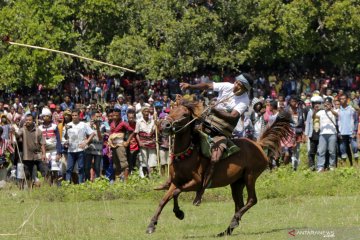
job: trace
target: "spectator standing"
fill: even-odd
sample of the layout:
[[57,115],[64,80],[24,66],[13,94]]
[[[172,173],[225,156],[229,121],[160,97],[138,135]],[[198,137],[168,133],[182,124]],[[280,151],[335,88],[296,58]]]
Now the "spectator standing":
[[[123,173],[124,180],[127,180],[129,172],[129,167],[126,155],[126,148],[129,144],[128,140],[125,143],[124,139],[126,132],[132,132],[135,130],[129,126],[129,124],[121,119],[121,109],[114,109],[112,117],[112,122],[110,126],[110,136],[108,140],[109,146],[111,147],[113,164],[115,164],[115,178],[120,178],[120,174]],[[134,135],[130,134],[129,139],[131,139]]]
[[292,154],[291,158],[293,169],[296,170],[300,162],[300,145],[303,141],[303,136],[305,117],[301,102],[300,104],[298,100],[298,99],[295,95],[291,95],[290,102],[288,110],[291,114],[294,128],[294,142],[295,144],[292,149]]
[[146,168],[149,173],[156,168],[157,164],[156,156],[155,133],[155,128],[154,121],[149,118],[149,108],[145,106],[142,110],[143,119],[137,120],[135,132],[136,134],[136,138],[139,144],[140,148],[140,176],[144,178],[143,168]]
[[266,127],[266,123],[264,117],[264,113],[265,115],[266,108],[263,104],[258,98],[254,98],[252,101],[252,107],[253,111],[250,116],[254,130],[254,138],[257,139],[261,136],[262,132],[264,131]]
[[319,118],[317,118],[317,117],[313,119],[313,113],[318,111],[320,108],[321,104],[323,101],[322,97],[318,96],[315,96],[311,98],[312,108],[309,109],[305,123],[305,129],[304,134],[307,138],[308,148],[308,165],[310,170],[314,171],[316,170],[315,159],[315,155],[316,155],[319,143],[319,133],[320,128],[319,123]]
[[77,108],[71,113],[72,118],[72,122],[68,123],[65,127],[65,131],[67,129],[68,140],[65,139],[65,132],[63,134],[63,140],[64,144],[68,145],[68,154],[66,176],[66,180],[70,182],[71,175],[73,171],[75,163],[79,164],[78,165],[79,175],[79,183],[84,183],[84,151],[87,147],[96,133],[90,128],[90,126],[83,122],[80,122],[79,114],[80,112]]
[[333,108],[332,104],[332,100],[330,97],[326,97],[324,104],[324,108],[314,113],[313,118],[319,118],[320,130],[319,142],[318,151],[318,172],[323,172],[325,169],[325,159],[326,151],[330,152],[329,153],[329,158],[330,170],[334,170],[336,166],[336,158],[337,136],[336,123],[336,119],[338,115]]
[[43,108],[42,111],[43,124],[40,125],[39,128],[45,140],[45,148],[46,160],[49,164],[49,168],[52,175],[57,179],[59,177],[61,169],[61,162],[59,162],[62,152],[61,142],[59,133],[58,128],[56,124],[52,123],[51,112],[48,108]]
[[[128,157],[129,170],[131,174],[132,170],[133,172],[136,165],[138,157],[139,151],[139,146],[137,141],[135,137],[133,137],[130,140],[128,136],[129,145],[128,153],[127,157]],[[136,120],[135,111],[132,110],[132,111],[129,110],[127,114],[128,122],[131,128],[135,129],[136,127]]]
[[60,108],[61,106],[61,111],[69,110],[73,110],[74,108],[74,104],[75,103],[71,102],[71,99],[69,95],[66,95],[64,99],[64,101],[65,102],[61,103]]
[[114,107],[116,109],[120,109],[121,113],[121,119],[126,122],[128,121],[127,116],[128,106],[124,100],[125,99],[123,95],[121,94],[119,94],[117,98],[117,102]]
[[93,138],[91,143],[90,143],[88,148],[86,148],[85,153],[85,162],[84,166],[85,176],[85,181],[87,180],[91,180],[90,176],[91,176],[90,172],[92,164],[92,162],[94,162],[93,166],[95,174],[95,178],[101,177],[100,176],[103,148],[103,134],[105,133],[106,129],[102,122],[102,113],[100,112],[93,112],[91,117],[91,121],[92,122],[88,123],[91,129],[95,132],[95,136]]
[[346,159],[346,155],[349,160],[351,166],[353,166],[351,148],[351,140],[353,136],[354,138],[356,133],[355,122],[356,113],[354,109],[354,108],[349,105],[348,104],[348,98],[346,94],[343,94],[340,98],[340,107],[338,113],[338,119],[340,147],[340,152],[342,161],[345,163]]
[[22,137],[23,142],[23,146],[22,150],[23,154],[22,158],[22,162],[26,168],[26,169],[31,180],[35,180],[35,179],[32,173],[35,165],[40,172],[44,178],[47,174],[48,170],[44,162],[46,158],[45,149],[45,145],[46,143],[41,132],[36,126],[34,120],[33,116],[31,114],[27,114],[25,118],[25,122],[24,126],[15,132],[16,137]]

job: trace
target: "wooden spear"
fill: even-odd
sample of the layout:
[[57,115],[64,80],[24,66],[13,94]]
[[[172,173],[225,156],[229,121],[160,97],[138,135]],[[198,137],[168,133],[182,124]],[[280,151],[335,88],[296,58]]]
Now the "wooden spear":
[[36,49],[47,51],[58,53],[86,60],[105,65],[112,67],[121,69],[126,71],[133,72],[137,72],[134,70],[130,69],[113,64],[108,63],[94,59],[86,57],[63,51],[53,49],[42,47],[26,44],[18,43],[10,41],[10,40],[9,36],[4,36],[3,38],[2,36],[2,41],[5,43],[12,45]]

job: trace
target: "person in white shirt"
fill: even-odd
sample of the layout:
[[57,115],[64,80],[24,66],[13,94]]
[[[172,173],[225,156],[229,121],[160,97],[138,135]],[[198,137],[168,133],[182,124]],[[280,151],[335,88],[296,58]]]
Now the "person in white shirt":
[[66,176],[66,180],[69,181],[76,162],[78,163],[79,177],[79,183],[84,183],[84,151],[92,140],[95,135],[95,133],[88,124],[84,123],[85,122],[80,122],[79,116],[80,110],[77,109],[72,112],[72,122],[68,123],[65,127],[63,131],[63,139],[62,137],[63,144],[68,146],[68,154]]
[[139,172],[141,177],[144,177],[143,168],[146,168],[150,172],[156,168],[157,164],[156,154],[155,133],[155,129],[154,120],[149,118],[149,107],[144,107],[142,111],[143,118],[136,121],[136,129],[135,127],[136,138],[139,144],[140,148],[140,170]]
[[325,168],[325,157],[326,151],[329,151],[330,170],[334,170],[336,166],[336,157],[337,135],[337,129],[336,125],[338,114],[333,108],[332,101],[331,97],[327,97],[324,102],[324,109],[314,111],[313,117],[314,121],[317,117],[319,120],[320,128],[320,132],[318,150],[318,162],[317,166],[318,172],[323,172]]
[[211,149],[212,153],[210,165],[205,171],[202,187],[197,193],[193,204],[198,206],[201,202],[201,199],[206,187],[210,184],[214,170],[214,166],[220,159],[224,150],[227,148],[227,137],[230,137],[241,115],[243,115],[249,106],[250,102],[248,93],[251,89],[253,82],[253,78],[248,74],[244,73],[237,76],[235,80],[234,84],[226,82],[222,83],[203,83],[192,85],[185,83],[181,83],[180,86],[182,90],[190,89],[191,90],[212,90],[218,93],[217,101],[211,109],[211,114],[204,119],[210,130],[208,133],[212,137],[213,145]]

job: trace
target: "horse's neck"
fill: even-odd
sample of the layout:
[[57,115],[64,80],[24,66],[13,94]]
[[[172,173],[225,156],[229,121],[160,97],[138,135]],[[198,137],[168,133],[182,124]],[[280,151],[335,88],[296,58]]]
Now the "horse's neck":
[[185,132],[180,134],[176,134],[174,141],[174,154],[176,154],[180,153],[184,151],[190,146],[191,142],[191,131],[185,131]]

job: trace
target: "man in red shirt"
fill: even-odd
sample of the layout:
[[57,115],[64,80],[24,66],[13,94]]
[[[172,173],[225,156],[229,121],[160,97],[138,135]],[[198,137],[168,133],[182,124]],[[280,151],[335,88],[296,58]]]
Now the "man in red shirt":
[[[135,166],[136,166],[137,157],[139,152],[139,146],[137,141],[135,137],[133,137],[130,139],[129,137],[127,141],[129,142],[128,161],[130,173],[131,172],[133,171]],[[128,122],[131,128],[135,129],[136,125],[136,118],[135,111],[133,111],[129,110],[127,114]]]
[[[124,141],[124,137],[126,132],[133,132],[135,130],[126,122],[122,121],[121,116],[121,109],[115,109],[113,113],[112,120],[113,120],[110,126],[110,135],[108,141],[112,151],[112,158],[115,165],[115,181],[116,177],[120,178],[120,174],[122,173],[125,180],[127,179],[129,172],[128,164],[126,154],[126,150],[125,148],[129,145],[129,141]],[[128,139],[132,139],[134,134],[131,133]]]

